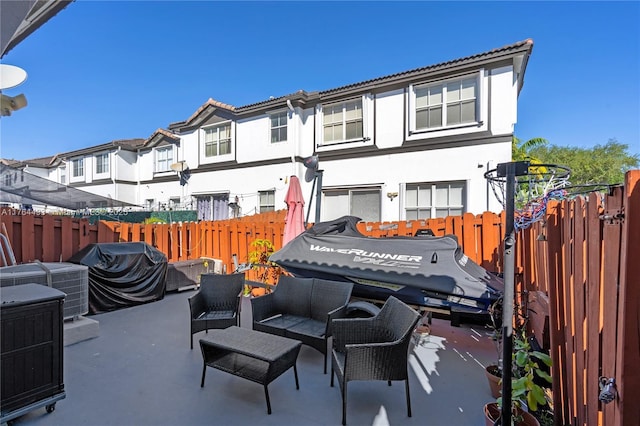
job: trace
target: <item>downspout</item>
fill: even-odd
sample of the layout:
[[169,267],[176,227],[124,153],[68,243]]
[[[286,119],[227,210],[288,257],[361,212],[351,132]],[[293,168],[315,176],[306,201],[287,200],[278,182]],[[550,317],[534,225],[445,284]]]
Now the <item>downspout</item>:
[[119,154],[123,146],[119,146],[114,154],[114,166],[111,175],[111,179],[113,184],[114,192],[114,200],[119,200],[118,188],[117,186],[116,179],[118,168],[118,160]]
[[293,120],[295,112],[295,109],[292,104],[290,99],[287,99],[286,103],[289,110],[289,115],[291,119],[291,127],[292,133],[291,131],[293,137],[291,142],[292,146],[291,158],[292,166],[292,171],[291,175],[297,176],[295,157],[297,152],[297,133],[298,127]]

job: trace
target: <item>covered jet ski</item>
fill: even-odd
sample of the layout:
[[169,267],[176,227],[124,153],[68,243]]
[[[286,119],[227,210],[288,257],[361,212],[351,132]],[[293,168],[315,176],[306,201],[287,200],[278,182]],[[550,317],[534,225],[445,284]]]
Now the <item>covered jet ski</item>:
[[428,307],[456,308],[470,312],[485,313],[490,305],[501,297],[504,289],[503,281],[497,276],[490,273],[467,257],[462,251],[455,236],[436,237],[432,236],[375,238],[366,236],[358,231],[356,225],[361,220],[353,216],[345,216],[329,222],[320,222],[291,241],[281,249],[270,256],[270,260],[296,276],[321,278],[354,283],[353,297],[384,301],[390,294],[409,304]]

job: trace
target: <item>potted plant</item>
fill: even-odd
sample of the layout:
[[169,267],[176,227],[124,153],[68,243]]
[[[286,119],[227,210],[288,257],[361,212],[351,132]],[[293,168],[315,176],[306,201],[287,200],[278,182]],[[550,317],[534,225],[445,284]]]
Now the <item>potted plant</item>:
[[257,296],[265,294],[271,286],[276,284],[283,271],[278,265],[273,262],[269,261],[269,256],[275,252],[275,248],[272,242],[266,239],[256,239],[251,244],[252,249],[248,254],[248,261],[256,275],[259,282],[266,284],[268,286],[252,288],[249,284],[245,286],[245,295],[248,296],[250,295]]
[[[552,382],[550,375],[546,371],[551,365],[551,358],[546,354],[537,350],[533,350],[526,333],[527,316],[523,314],[521,306],[514,306],[516,322],[513,334],[513,348],[511,364],[511,408],[513,425],[539,425],[539,421],[529,412],[537,412],[540,407],[548,407],[549,402],[545,390],[544,384]],[[492,425],[501,416],[502,364],[503,360],[499,357],[502,353],[502,300],[500,299],[492,305],[489,311],[494,331],[493,336],[498,354],[498,364],[486,366],[486,373],[492,386],[492,394],[496,401],[485,406],[485,415],[487,419],[487,425]],[[494,381],[498,382],[492,385]]]
[[489,311],[491,322],[492,334],[491,338],[495,344],[497,355],[496,363],[487,365],[485,368],[485,372],[489,385],[492,397],[496,399],[500,397],[501,393],[502,361],[501,315],[501,306],[502,298],[490,305]]
[[[511,425],[540,425],[539,421],[530,413],[538,411],[539,407],[546,406],[549,402],[543,386],[538,383],[545,382],[551,384],[551,378],[543,366],[551,367],[551,358],[543,352],[532,350],[523,327],[514,333],[514,350],[512,356],[511,406],[512,418]],[[501,414],[502,397],[499,397],[496,402],[485,405],[485,414],[487,421],[487,425],[493,425]],[[525,405],[528,411],[524,410]]]

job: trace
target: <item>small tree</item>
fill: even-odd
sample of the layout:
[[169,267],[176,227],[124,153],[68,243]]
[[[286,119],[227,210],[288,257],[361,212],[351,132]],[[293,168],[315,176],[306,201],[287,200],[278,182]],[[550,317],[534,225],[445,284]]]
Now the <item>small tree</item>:
[[566,166],[571,169],[570,181],[572,185],[601,184],[619,184],[623,182],[626,171],[640,166],[640,154],[630,154],[628,145],[620,143],[615,139],[611,139],[604,145],[596,145],[590,148],[586,147],[560,146],[551,144],[545,138],[533,138],[526,141],[522,141],[514,135],[512,141],[512,161],[529,161],[533,164],[554,164]]
[[[269,261],[269,257],[275,252],[275,247],[271,241],[266,239],[256,239],[249,245],[252,249],[248,254],[248,262],[251,266],[251,270],[256,271],[257,280],[266,284],[275,285],[283,272],[282,268],[273,262]],[[248,294],[251,290],[247,285],[245,289],[245,294]]]
[[537,158],[533,157],[531,153],[535,148],[539,147],[548,146],[548,140],[539,137],[530,139],[526,141],[521,140],[514,135],[512,138],[512,161],[530,161],[534,163],[543,163]]

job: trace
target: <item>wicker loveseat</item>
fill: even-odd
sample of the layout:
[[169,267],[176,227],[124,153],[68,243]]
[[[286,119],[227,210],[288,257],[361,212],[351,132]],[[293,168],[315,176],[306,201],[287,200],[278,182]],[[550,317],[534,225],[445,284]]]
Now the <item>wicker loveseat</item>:
[[324,356],[324,372],[326,375],[327,353],[327,341],[331,334],[330,326],[333,319],[345,316],[352,289],[354,284],[313,278],[298,278],[287,276],[281,276],[277,285],[272,293],[251,300],[252,306],[253,329],[259,331],[282,336],[297,340],[320,351]]

